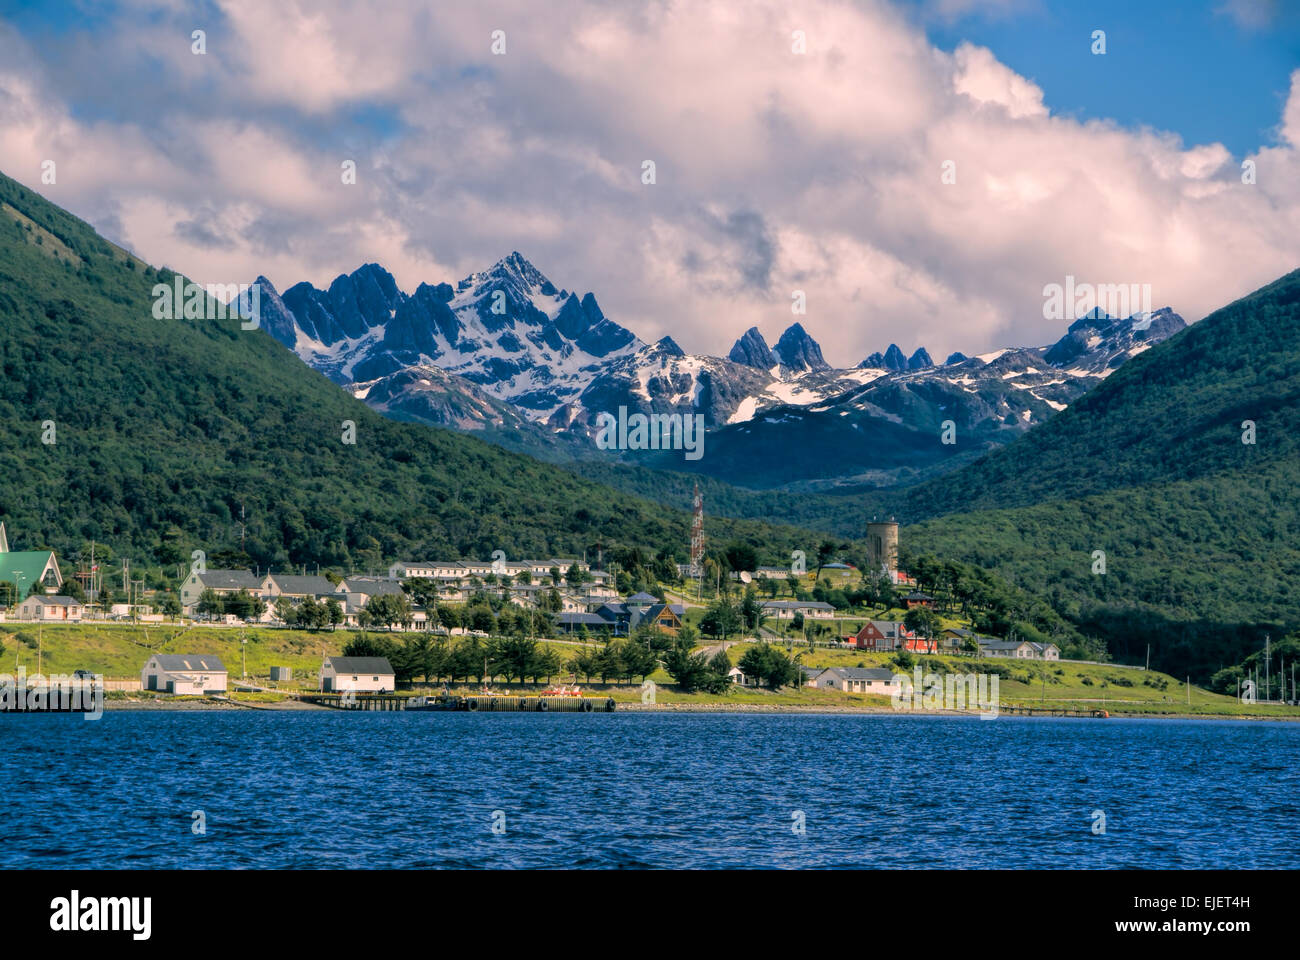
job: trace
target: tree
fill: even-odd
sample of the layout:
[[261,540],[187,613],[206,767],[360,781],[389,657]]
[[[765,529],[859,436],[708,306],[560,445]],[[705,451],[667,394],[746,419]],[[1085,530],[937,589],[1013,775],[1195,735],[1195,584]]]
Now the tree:
[[332,630],[337,628],[344,620],[344,611],[340,602],[337,598],[331,597],[326,600],[327,618]]
[[598,675],[600,661],[598,652],[592,649],[584,648],[572,655],[568,662],[569,668],[577,675],[581,675],[586,682],[590,682],[591,676]]
[[683,692],[693,692],[699,690],[715,693],[723,693],[731,682],[726,673],[716,670],[704,653],[693,653],[690,646],[679,638],[679,642],[664,656],[664,667]]
[[496,618],[489,607],[483,606],[476,606],[469,614],[468,625],[470,629],[491,635],[496,629]]
[[718,600],[712,605],[701,619],[700,624],[701,631],[724,642],[733,633],[737,632],[741,627],[741,617],[735,606],[728,600],[724,598]]
[[565,575],[565,579],[569,586],[575,588],[579,586],[588,579],[587,575],[582,571],[577,561],[573,562]]
[[750,647],[742,657],[739,666],[746,675],[760,681],[773,690],[799,681],[799,670],[797,664],[782,651],[765,642],[761,642]]
[[[408,625],[412,617],[412,607],[409,599],[404,593],[380,594],[369,597],[365,609],[370,612],[376,623],[384,625],[391,631],[392,627],[397,624]],[[328,619],[327,612],[322,619]]]
[[658,666],[658,660],[653,650],[644,642],[637,640],[627,640],[621,652],[623,665],[628,677],[640,677],[643,682]]
[[537,641],[520,636],[494,640],[489,646],[489,658],[495,669],[499,668],[508,680],[516,676],[522,683],[528,675],[534,674],[534,662],[537,656]]
[[709,661],[708,665],[710,670],[716,675],[726,676],[729,678],[732,665],[729,655],[725,649],[719,649]]
[[291,626],[295,625],[297,621],[296,611],[292,602],[289,598],[281,596],[275,600],[274,607],[275,613],[275,617],[286,625]]
[[180,616],[182,609],[181,603],[175,594],[169,592],[163,595],[159,601],[159,607],[161,611],[165,616],[173,618]]
[[739,615],[744,628],[759,631],[765,618],[762,607],[757,598],[757,591],[751,584],[746,590],[739,609]]
[[730,570],[735,571],[756,571],[758,564],[758,553],[752,545],[737,542],[728,545],[724,552],[724,557]]
[[907,629],[913,631],[926,640],[932,649],[934,638],[941,629],[941,620],[931,609],[924,607],[917,607],[908,611],[904,619],[904,624]]
[[223,606],[220,596],[211,588],[205,588],[201,593],[196,609],[200,615],[210,617],[218,615],[222,612]]
[[435,604],[439,594],[439,588],[436,582],[427,578],[412,578],[403,582],[401,586],[402,590],[409,595],[416,605],[429,609]]
[[343,657],[389,657],[392,652],[392,641],[380,636],[372,636],[362,633],[353,636],[344,646]]

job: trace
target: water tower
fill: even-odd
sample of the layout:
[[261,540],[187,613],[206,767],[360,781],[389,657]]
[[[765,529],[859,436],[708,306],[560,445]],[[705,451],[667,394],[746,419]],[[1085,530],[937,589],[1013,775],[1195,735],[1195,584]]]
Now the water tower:
[[869,568],[873,571],[886,571],[890,573],[896,573],[898,569],[898,556],[899,524],[891,518],[887,521],[879,521],[874,519],[867,524],[867,535]]

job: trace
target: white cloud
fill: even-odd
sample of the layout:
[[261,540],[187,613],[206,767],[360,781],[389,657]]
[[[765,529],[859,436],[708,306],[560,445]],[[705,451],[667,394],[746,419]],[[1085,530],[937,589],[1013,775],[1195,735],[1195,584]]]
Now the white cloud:
[[[669,333],[686,349],[721,353],[750,324],[775,337],[790,321],[790,290],[805,289],[810,311],[801,319],[834,363],[850,364],[893,341],[940,355],[1055,340],[1062,330],[1041,318],[1041,287],[1071,274],[1081,281],[1152,283],[1155,299],[1194,319],[1297,266],[1300,250],[1300,70],[1279,120],[1278,142],[1257,152],[1258,183],[1241,184],[1239,159],[1218,144],[1185,145],[1173,134],[1049,114],[1042,89],[980,47],[964,44],[951,54],[932,48],[914,22],[883,3],[757,1],[740,7],[674,2],[430,6],[422,3],[271,5],[225,0],[209,29],[207,57],[188,54],[191,13],[162,4],[143,33],[116,26],[121,48],[98,67],[124,91],[117,115],[84,116],[54,95],[56,75],[36,49],[0,33],[0,169],[128,240],[141,256],[216,282],[267,274],[280,288],[304,278],[320,285],[368,260],[387,265],[404,288],[461,277],[518,248],[561,286],[595,291],[606,313],[650,340]],[[151,100],[132,63],[147,54],[174,83],[165,101]],[[39,160],[60,158],[58,188],[39,184]],[[342,159],[357,160],[358,184],[339,183]],[[508,33],[506,57],[488,52],[494,28]],[[130,114],[131,93],[146,100],[156,120]],[[640,184],[642,160],[656,160],[658,184]],[[365,109],[386,119],[371,129],[352,122]],[[807,35],[807,54],[790,51],[796,28]],[[956,164],[956,184],[939,180],[946,160]],[[1020,7],[994,3],[980,9],[1002,15]]]

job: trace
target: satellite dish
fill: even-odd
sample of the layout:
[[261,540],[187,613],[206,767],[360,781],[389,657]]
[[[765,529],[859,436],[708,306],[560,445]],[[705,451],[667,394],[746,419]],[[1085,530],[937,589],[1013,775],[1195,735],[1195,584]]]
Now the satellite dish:
[[739,574],[740,581],[747,584],[752,581],[752,577],[750,573],[746,571],[741,571]]

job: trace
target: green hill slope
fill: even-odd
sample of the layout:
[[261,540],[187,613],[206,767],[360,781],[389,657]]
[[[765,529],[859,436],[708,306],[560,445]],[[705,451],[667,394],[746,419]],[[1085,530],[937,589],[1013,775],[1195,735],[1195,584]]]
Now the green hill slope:
[[[15,549],[50,546],[67,555],[87,541],[107,542],[137,561],[188,562],[190,549],[222,550],[237,546],[241,504],[248,512],[246,549],[253,563],[379,567],[396,557],[485,556],[500,548],[510,557],[572,555],[596,544],[686,549],[689,514],[655,505],[455,432],[386,420],[309,368],[262,331],[241,331],[238,320],[166,320],[153,317],[152,287],[174,279],[169,270],[154,270],[97,236],[89,226],[0,174],[0,509]],[[742,538],[766,548],[773,559],[809,542],[810,535],[768,524],[711,520],[710,536]],[[342,443],[344,420],[356,423],[356,445]],[[42,443],[43,421],[55,422],[55,444]]]
[[[1219,311],[1129,362],[1069,409],[1014,443],[947,477],[883,499],[904,518],[921,520],[903,531],[906,543],[996,569],[1024,588],[1046,596],[1083,629],[1106,634],[1115,653],[1141,655],[1148,640],[1168,649],[1199,636],[1206,642],[1240,634],[1251,645],[1281,625],[1300,626],[1300,598],[1292,588],[1300,577],[1300,310],[1299,270]],[[1243,421],[1255,423],[1255,444],[1243,443]],[[1105,552],[1106,573],[1094,572],[1094,550]]]

